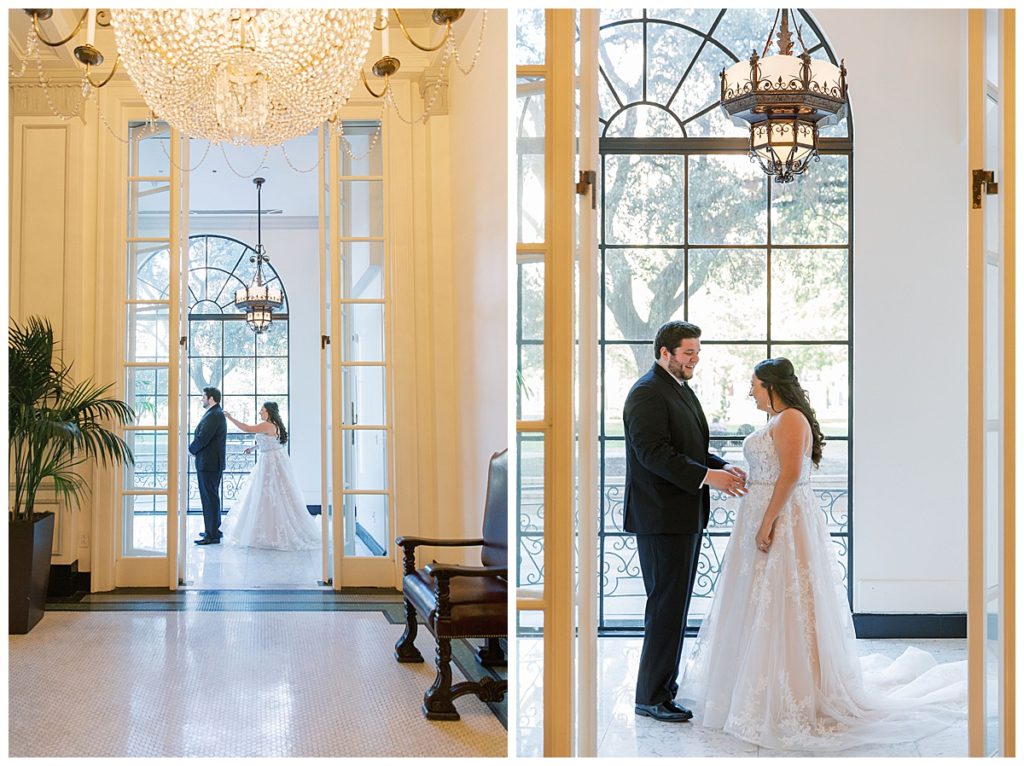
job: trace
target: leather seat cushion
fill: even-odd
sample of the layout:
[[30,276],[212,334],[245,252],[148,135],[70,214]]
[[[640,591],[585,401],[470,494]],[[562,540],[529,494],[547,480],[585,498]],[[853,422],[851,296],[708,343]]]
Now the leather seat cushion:
[[494,577],[455,577],[450,580],[451,617],[448,626],[439,635],[435,597],[435,579],[421,569],[403,578],[403,595],[423,618],[434,635],[445,637],[484,637],[503,636],[507,635],[508,595],[507,581]]

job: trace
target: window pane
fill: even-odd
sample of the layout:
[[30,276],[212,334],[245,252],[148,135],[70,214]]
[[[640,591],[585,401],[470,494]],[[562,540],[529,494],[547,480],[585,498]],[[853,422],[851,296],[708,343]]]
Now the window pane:
[[750,162],[748,157],[739,155],[699,155],[689,157],[689,242],[693,244],[762,245],[767,242],[767,216],[765,208],[767,177],[758,166]]
[[170,280],[170,262],[168,246],[163,244],[128,242],[127,247],[128,264],[127,270],[126,299],[131,300],[167,300]]
[[545,13],[543,8],[519,9],[516,13],[516,65],[543,65],[545,58]]
[[125,556],[137,557],[144,556],[165,556],[167,551],[167,495],[129,495],[123,497],[123,527],[124,532],[122,549]]
[[343,423],[350,424],[386,426],[385,367],[343,367],[342,374],[343,397],[346,404],[343,414]]
[[790,358],[802,386],[809,394],[811,407],[815,410],[821,429],[826,436],[849,436],[849,402],[848,347],[844,345],[778,345],[772,346],[772,356]]
[[[694,56],[704,39],[681,27],[651,22],[647,27],[647,91],[648,99],[659,104],[668,104],[676,91]],[[716,95],[717,87],[709,94],[700,94],[704,103],[712,99],[705,97]],[[691,90],[691,81],[688,80],[685,87],[687,91]],[[658,10],[653,10],[652,15],[660,15]]]
[[688,312],[693,321],[701,327],[703,340],[745,340],[765,338],[767,307],[767,252],[760,250],[702,250],[690,250],[689,265],[690,292]]
[[383,430],[348,430],[343,433],[345,455],[344,474],[346,489],[359,490],[387,490],[387,433]]
[[540,260],[523,261],[533,255],[521,255],[518,267],[519,281],[517,319],[518,323],[517,398],[517,419],[539,420],[544,418],[544,349],[543,345],[544,323],[544,263]]
[[383,236],[383,182],[378,180],[341,181],[339,186],[340,204],[341,235],[347,237]]
[[168,425],[168,370],[164,368],[133,368],[127,368],[127,402],[136,412],[135,425]]
[[616,340],[653,340],[659,326],[670,319],[683,319],[683,282],[685,270],[684,251],[680,249],[639,248],[635,249],[608,248],[604,251],[605,319],[604,338]]
[[391,536],[388,531],[387,495],[344,495],[346,556],[387,556]]
[[602,377],[605,414],[605,426],[609,433],[622,434],[622,407],[627,394],[638,378],[649,370],[654,361],[653,341],[641,344],[605,345]]
[[784,184],[772,184],[772,236],[774,244],[828,244],[845,245],[848,241],[849,218],[848,203],[849,191],[848,156],[820,156],[820,162],[812,162],[809,168],[796,182]]
[[126,334],[127,349],[126,360],[144,362],[168,362],[169,334],[168,306],[164,304],[136,304],[128,306]]
[[683,129],[680,123],[673,115],[661,108],[645,105],[637,105],[626,109],[615,116],[605,131],[605,135],[612,137],[682,137]]
[[[273,356],[286,357],[288,353],[288,337],[289,321],[282,319],[275,319],[269,328],[259,335],[252,333],[255,337],[257,355],[261,357]],[[251,333],[248,326],[242,325]]]
[[[245,322],[240,320],[212,322],[211,325],[220,325],[223,332],[223,349],[225,356],[240,357],[250,357],[255,353],[257,336]],[[278,328],[278,322],[274,321],[267,333]],[[197,324],[195,321],[190,324]]]
[[764,416],[754,406],[749,393],[754,365],[767,357],[765,346],[732,344],[722,345],[705,343],[693,378],[690,383],[700,402],[713,435],[734,434],[745,434],[764,423]]
[[191,357],[219,357],[224,354],[223,333],[224,322],[220,320],[191,320],[189,324],[190,336],[189,351]]
[[383,242],[341,242],[341,252],[342,294],[348,298],[371,299],[383,299],[384,255],[385,251]]
[[128,214],[129,236],[134,237],[156,238],[167,239],[169,235],[169,216],[170,194],[169,181],[150,181],[130,181],[128,185]]
[[[342,125],[343,133],[340,156],[341,174],[347,176],[378,176],[383,174],[382,165],[383,148],[380,135],[381,131],[379,122],[366,122],[344,121]],[[293,159],[296,165],[302,168],[310,167],[318,161],[317,148],[314,140],[310,149],[311,155],[301,164]]]
[[342,358],[346,361],[365,361],[380,362],[384,361],[384,306],[380,304],[343,304],[341,308],[341,327],[344,344]]
[[[685,120],[689,117],[703,111],[720,100],[720,72],[735,62],[715,45],[705,45],[676,98],[670,107]],[[686,122],[687,134],[691,136],[729,136],[746,133],[745,131],[732,125],[731,121],[721,108],[715,107],[706,112],[703,116]]]
[[544,437],[539,434],[521,434],[517,435],[517,459],[519,464],[516,472],[517,482],[517,551],[518,561],[517,584],[521,587],[538,587],[544,584],[543,549],[544,513],[543,490],[544,486]]
[[849,266],[847,250],[803,250],[775,249],[772,253],[772,299],[771,332],[773,339],[788,340],[846,340],[849,328],[848,297]]
[[288,358],[269,357],[256,359],[256,392],[258,397],[265,397],[275,399],[288,393]]
[[129,173],[138,176],[170,177],[170,128],[164,123],[151,124],[134,122],[129,124],[129,134],[133,151],[137,153]]
[[519,378],[517,380],[517,419],[524,420],[542,420],[544,416],[544,348],[542,344],[532,343],[520,346]]
[[545,125],[545,80],[540,77],[519,77],[517,81],[516,123],[517,127],[516,155],[517,159],[517,243],[540,243],[545,241],[545,162],[544,147]]
[[604,237],[607,244],[658,244],[679,243],[683,241],[684,181],[684,156],[613,155],[604,157]]
[[[214,358],[190,358],[190,381],[185,381],[183,385],[190,398],[190,411],[201,416],[202,410],[200,399],[204,388],[211,386],[223,389],[224,371],[225,363],[221,357]],[[197,422],[194,417],[192,422]]]
[[168,432],[164,431],[140,431],[128,430],[124,437],[135,458],[134,466],[126,464],[124,472],[124,489],[167,489]]
[[221,391],[226,396],[251,394],[255,391],[256,383],[256,360],[252,358],[236,358],[234,359],[225,359],[224,366],[224,379]]

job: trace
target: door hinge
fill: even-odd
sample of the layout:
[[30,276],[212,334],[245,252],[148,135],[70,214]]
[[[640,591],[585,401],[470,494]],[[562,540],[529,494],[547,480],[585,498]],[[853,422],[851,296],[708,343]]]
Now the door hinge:
[[579,173],[579,179],[576,184],[576,192],[580,195],[586,195],[589,189],[591,196],[591,208],[596,210],[596,171],[592,170],[581,170]]
[[985,188],[985,194],[990,195],[998,194],[998,184],[994,180],[994,172],[989,170],[976,169],[972,171],[972,209],[977,209],[981,208],[982,190],[983,185]]
[[184,336],[180,336],[179,341],[179,346],[187,349],[188,344],[187,340],[187,336],[182,335]]
[[330,344],[330,335],[321,335],[321,350],[325,349],[326,345]]

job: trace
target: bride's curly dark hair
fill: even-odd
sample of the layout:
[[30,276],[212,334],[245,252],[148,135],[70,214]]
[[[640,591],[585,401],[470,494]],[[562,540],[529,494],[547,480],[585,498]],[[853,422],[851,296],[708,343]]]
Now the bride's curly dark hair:
[[764,360],[755,366],[754,373],[767,390],[772,407],[779,409],[778,404],[798,409],[804,416],[810,425],[812,433],[812,448],[811,459],[815,466],[819,466],[825,441],[814,411],[810,405],[808,394],[801,386],[791,362],[787,358],[779,357]]
[[279,411],[279,405],[275,402],[267,401],[262,404],[267,412],[269,421],[275,425],[278,431],[280,444],[287,444],[287,430],[284,424]]

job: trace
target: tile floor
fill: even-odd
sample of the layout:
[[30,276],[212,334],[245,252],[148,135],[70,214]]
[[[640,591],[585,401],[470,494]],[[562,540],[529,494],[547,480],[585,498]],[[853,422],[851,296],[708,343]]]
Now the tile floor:
[[[283,551],[231,546],[226,544],[205,546],[198,546],[193,543],[203,529],[202,516],[189,514],[187,545],[191,546],[187,552],[186,587],[204,588],[311,589],[319,588],[324,576],[321,550],[301,551]],[[371,554],[357,538],[356,554],[362,556]]]
[[[723,733],[685,724],[667,724],[636,716],[633,709],[636,671],[642,642],[642,638],[601,638],[598,642],[598,756],[614,757],[654,756],[659,757],[793,757],[816,755],[811,753],[772,750],[756,746]],[[541,639],[519,638],[518,643],[518,728],[516,753],[525,757],[542,755],[542,648]],[[912,757],[967,756],[967,725],[965,716],[962,725],[914,742],[891,745],[854,748],[833,755],[846,757],[875,756]],[[909,643],[929,652],[940,662],[966,660],[966,640],[860,640],[862,654],[880,653],[896,658]]]
[[[422,629],[416,642],[428,663],[399,665],[390,654],[403,626],[390,623],[380,611],[228,611],[49,611],[29,635],[9,637],[9,756],[179,757],[202,756],[504,756],[507,751],[507,733],[490,709],[472,695],[455,702],[463,719],[457,722],[428,722],[419,711],[423,693],[433,681],[433,645],[430,633]],[[463,674],[454,668],[455,681]]]

